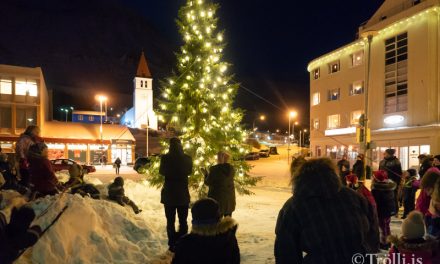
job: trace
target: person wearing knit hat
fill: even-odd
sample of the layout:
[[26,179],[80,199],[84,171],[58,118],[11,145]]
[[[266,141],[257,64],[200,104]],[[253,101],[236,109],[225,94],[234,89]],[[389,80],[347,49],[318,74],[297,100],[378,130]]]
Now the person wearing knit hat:
[[396,151],[397,150],[393,149],[390,148],[385,150],[384,154],[384,158],[379,164],[379,170],[387,171],[387,175],[390,180],[391,180],[396,184],[396,188],[394,190],[394,197],[395,207],[398,209],[394,212],[397,216],[399,206],[398,199],[398,193],[400,186],[402,175],[402,167],[399,159],[394,155]]
[[382,249],[388,249],[389,245],[385,239],[390,235],[391,231],[390,228],[391,216],[396,214],[397,209],[395,202],[395,190],[397,186],[393,181],[388,179],[386,171],[380,170],[373,172],[373,176],[374,175],[371,187],[371,192],[375,200],[377,207],[377,211],[379,223],[379,227],[381,232],[381,237],[380,241]]
[[394,260],[394,263],[400,263],[404,264],[409,263],[438,263],[440,258],[438,250],[438,241],[430,237],[425,238],[425,223],[423,214],[417,211],[411,211],[403,222],[401,227],[402,235],[400,238],[393,236],[388,237],[388,241],[392,243],[392,246],[389,252],[389,258]]
[[175,249],[175,254],[171,264],[195,264],[210,263],[214,264],[227,263],[235,264],[240,262],[240,254],[237,240],[235,235],[238,225],[236,221],[230,217],[221,217],[219,204],[213,198],[204,198],[195,202],[191,209],[192,217],[192,228],[190,233],[180,238],[177,243]]
[[415,209],[415,198],[416,192],[418,188],[419,182],[417,179],[417,171],[414,169],[409,169],[405,171],[404,170],[403,177],[402,198],[404,207],[404,212],[402,218],[403,219],[405,219],[408,214]]

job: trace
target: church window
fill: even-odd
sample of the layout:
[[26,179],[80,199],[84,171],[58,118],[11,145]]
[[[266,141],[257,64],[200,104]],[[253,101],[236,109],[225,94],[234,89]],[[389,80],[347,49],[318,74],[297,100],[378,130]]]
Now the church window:
[[140,87],[143,87],[143,81],[141,79],[141,83]]

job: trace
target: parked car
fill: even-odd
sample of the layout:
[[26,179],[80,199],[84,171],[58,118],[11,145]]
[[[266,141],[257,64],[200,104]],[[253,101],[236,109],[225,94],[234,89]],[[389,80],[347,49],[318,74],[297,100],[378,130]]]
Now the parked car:
[[260,156],[258,152],[251,152],[247,154],[246,154],[244,158],[246,160],[257,160],[261,157]]
[[147,166],[150,162],[150,159],[146,157],[140,157],[138,158],[137,158],[133,167],[133,168],[137,173],[142,174],[146,173]]
[[264,149],[259,151],[259,156],[262,157],[268,157],[270,156],[269,151],[269,149]]
[[73,160],[69,159],[54,159],[56,160],[51,160],[53,170],[56,172],[59,171],[66,170],[68,171],[71,165],[72,166],[74,164],[78,164],[82,166],[83,170],[84,175],[85,174],[93,172],[96,172],[96,168],[92,165],[80,164]]

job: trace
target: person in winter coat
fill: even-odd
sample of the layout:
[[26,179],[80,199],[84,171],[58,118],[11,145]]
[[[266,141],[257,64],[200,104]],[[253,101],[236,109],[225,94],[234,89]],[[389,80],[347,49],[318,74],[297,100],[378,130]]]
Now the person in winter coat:
[[135,214],[139,214],[141,211],[135,203],[126,196],[125,197],[124,183],[124,179],[121,177],[116,177],[113,182],[108,187],[108,193],[109,199],[115,201],[122,206],[128,205],[131,206]]
[[342,185],[335,167],[330,159],[326,158],[307,160],[295,173],[292,180],[293,196],[287,200],[279,213],[275,229],[276,237],[274,251],[276,262],[280,264],[289,263],[352,263],[352,257],[355,253],[364,254],[378,252],[379,236],[377,220],[374,214],[374,208],[366,199],[354,191]]
[[419,167],[419,176],[421,180],[427,171],[427,170],[432,167],[433,162],[434,158],[430,155],[422,154],[418,156],[420,166]]
[[366,198],[369,203],[371,204],[374,209],[376,215],[377,217],[377,206],[375,200],[370,191],[365,187],[364,182],[365,181],[360,181],[356,175],[355,174],[351,174],[346,176],[346,180],[347,186],[348,187],[354,190],[361,195]]
[[52,167],[52,165],[48,158],[48,149],[46,143],[36,143],[29,148],[28,154],[29,168],[30,178],[30,182],[33,186],[33,190],[37,193],[37,196],[53,195],[57,193],[63,188],[56,177]]
[[337,162],[338,172],[339,170],[339,175],[344,186],[346,184],[345,179],[346,176],[350,174],[350,164],[348,160],[347,161],[347,156],[345,153],[342,157],[342,159]]
[[356,161],[353,166],[352,168],[352,172],[356,175],[358,179],[363,179],[365,178],[364,161],[364,155],[362,154],[358,154]]
[[32,208],[27,206],[23,206],[19,208],[14,207],[12,210],[9,224],[7,224],[7,219],[5,211],[0,211],[0,263],[5,264],[10,264],[19,257],[20,253],[27,248],[34,245],[38,240],[42,231],[39,226],[30,226],[35,217],[35,214]]
[[119,175],[120,167],[122,162],[121,161],[119,157],[115,160],[115,161],[114,163],[116,171],[116,175]]
[[28,155],[28,151],[30,146],[36,143],[44,142],[40,135],[40,131],[39,127],[34,125],[30,125],[25,129],[24,133],[22,133],[17,141],[16,146],[15,152],[17,156],[17,160],[19,161],[19,166],[20,184],[24,186],[29,187],[30,181]]
[[203,264],[207,263],[212,264],[236,264],[240,263],[240,255],[238,243],[235,235],[238,225],[236,221],[230,217],[226,217],[222,218],[219,208],[219,204],[214,200],[210,198],[204,198],[195,202],[191,210],[192,214],[192,228],[190,233],[182,237],[177,243],[175,249],[175,254],[171,264]]
[[379,166],[379,170],[381,170],[386,172],[389,179],[393,181],[396,185],[396,187],[394,190],[395,207],[397,208],[395,212],[396,215],[398,212],[399,204],[398,202],[399,196],[398,194],[401,182],[402,174],[402,169],[401,164],[399,160],[395,155],[394,157],[395,151],[395,149],[386,149],[384,155],[384,159],[380,162]]
[[231,164],[228,163],[230,156],[228,153],[222,151],[217,154],[218,164],[211,167],[208,174],[205,179],[205,183],[209,188],[208,197],[209,197],[215,200],[219,203],[220,211],[222,216],[232,216],[232,213],[235,209],[236,203],[235,192],[234,179],[235,171]]
[[420,183],[421,191],[416,201],[416,210],[420,211],[423,215],[426,215],[430,212],[428,211],[430,204],[431,200],[431,196],[434,190],[437,180],[440,179],[440,173],[434,172],[435,171],[430,171],[426,173],[425,174]]
[[438,241],[430,237],[425,239],[425,225],[422,213],[413,210],[403,222],[401,228],[402,232],[402,236],[399,238],[395,236],[390,236],[387,240],[391,242],[392,246],[389,252],[389,259],[391,259],[393,264],[410,264],[421,263],[425,264],[438,263],[440,262],[439,246]]
[[396,214],[397,209],[395,203],[394,191],[397,186],[393,181],[388,179],[386,171],[379,170],[373,173],[374,176],[371,188],[371,192],[376,201],[379,224],[379,227],[381,231],[381,249],[388,249],[389,245],[386,239],[391,234],[390,227],[391,216]]
[[[161,193],[161,203],[164,204],[165,213],[167,220],[167,231],[169,250],[173,252],[177,240],[188,232],[187,218],[190,199],[188,184],[188,177],[192,172],[192,161],[191,157],[185,154],[180,140],[177,138],[171,138],[170,143],[169,152],[161,157],[159,172],[164,178],[164,184]],[[176,232],[175,226],[176,210],[179,221],[179,231]]]
[[428,212],[425,216],[425,222],[427,230],[427,233],[438,240],[440,239],[440,179],[437,179],[437,180],[434,186],[434,190],[432,192],[430,203],[429,207]]
[[417,184],[418,182],[417,177],[417,173],[415,169],[407,169],[403,174],[403,184],[402,195],[403,199],[404,211],[402,218],[403,219],[405,219],[408,214],[415,209],[415,198],[416,192],[418,188]]
[[433,161],[432,166],[438,168],[440,171],[440,155],[436,155],[433,157]]
[[15,190],[21,194],[29,194],[30,192],[29,188],[23,187],[25,186],[20,185],[18,180],[15,166],[15,162],[10,162],[8,161],[8,157],[6,154],[0,153],[0,172],[4,178],[5,182],[3,186],[2,185],[0,189],[9,190]]

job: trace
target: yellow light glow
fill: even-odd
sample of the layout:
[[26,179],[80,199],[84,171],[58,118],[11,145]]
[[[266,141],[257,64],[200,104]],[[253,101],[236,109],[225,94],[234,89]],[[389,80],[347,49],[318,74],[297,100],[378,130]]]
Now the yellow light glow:
[[227,69],[227,66],[226,65],[222,65],[224,66],[221,66],[220,70],[223,74]]
[[220,33],[217,37],[217,40],[221,42],[222,40],[223,42],[223,37]]
[[295,118],[297,116],[297,112],[295,111],[291,111],[290,110],[289,115],[291,118]]
[[107,100],[107,97],[102,95],[97,95],[96,98],[98,101],[102,102]]

